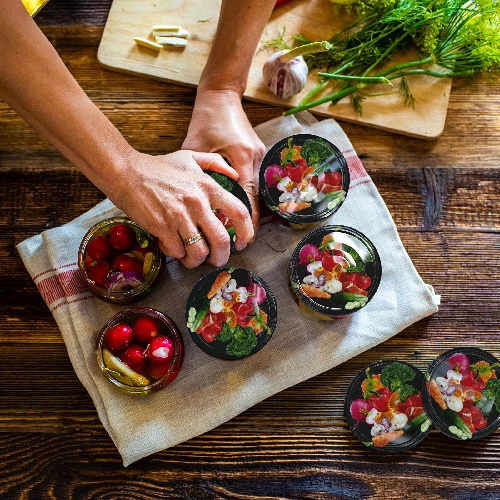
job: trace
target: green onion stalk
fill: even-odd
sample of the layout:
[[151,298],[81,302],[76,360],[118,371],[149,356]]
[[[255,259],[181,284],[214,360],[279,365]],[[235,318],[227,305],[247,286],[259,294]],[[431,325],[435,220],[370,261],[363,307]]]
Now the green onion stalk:
[[[432,52],[428,56],[412,61],[401,63],[376,72],[377,67],[386,60],[408,35],[413,35],[417,32],[415,26],[408,27],[379,52],[376,59],[363,66],[359,64],[352,58],[340,65],[338,69],[331,72],[319,72],[320,81],[301,102],[297,107],[288,110],[283,114],[288,115],[330,102],[334,104],[347,96],[352,96],[354,108],[361,114],[360,102],[365,88],[381,83],[393,85],[392,80],[400,79],[399,92],[407,106],[414,106],[414,100],[406,80],[409,75],[426,75],[438,78],[471,76],[480,73],[492,76],[497,74],[500,69],[500,7],[496,0],[480,0],[476,3],[466,1],[447,0],[440,9],[426,16],[419,27],[430,28],[427,32],[428,46],[433,46]],[[341,88],[326,96],[310,101],[320,91],[332,80],[343,82]],[[432,63],[442,68],[437,70],[429,67]],[[436,32],[435,28],[440,25],[445,26]],[[360,47],[359,52],[363,53],[364,48]],[[352,68],[356,69],[357,73],[351,72]]]

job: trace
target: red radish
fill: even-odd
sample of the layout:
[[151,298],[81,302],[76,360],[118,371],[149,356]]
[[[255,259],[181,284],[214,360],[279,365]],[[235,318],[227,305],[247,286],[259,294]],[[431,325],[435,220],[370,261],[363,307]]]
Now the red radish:
[[143,346],[136,344],[131,344],[120,356],[121,361],[131,368],[133,370],[138,373],[143,374],[146,364],[146,359],[144,355],[145,350]]
[[321,256],[319,248],[312,244],[307,244],[302,247],[299,253],[299,263],[305,264],[309,264],[312,262],[319,261],[321,260]]
[[248,303],[255,305],[259,305],[266,300],[266,292],[264,288],[260,285],[256,283],[252,282],[247,288],[248,291],[251,295],[247,300]]
[[283,169],[280,165],[273,164],[266,169],[264,173],[264,177],[268,187],[276,186],[286,175],[285,171]]
[[90,241],[87,246],[87,252],[89,256],[96,260],[104,260],[108,257],[110,250],[110,245],[106,237],[102,236],[97,236]]
[[88,277],[97,284],[104,286],[106,282],[108,273],[110,268],[108,263],[105,261],[98,262],[87,269]]
[[141,262],[137,258],[122,254],[117,256],[113,261],[112,268],[120,270],[122,272],[129,271],[133,271],[143,273],[143,266]]
[[147,344],[153,340],[158,334],[158,326],[157,322],[153,319],[147,316],[142,316],[135,321],[132,326],[133,333],[137,341]]
[[151,377],[158,380],[158,379],[162,378],[167,374],[171,367],[171,363],[151,363],[149,367],[149,373]]
[[110,228],[109,233],[109,239],[112,246],[117,249],[122,250],[128,250],[136,241],[135,234],[133,230],[128,226],[124,224],[116,224]]
[[458,371],[463,375],[466,373],[470,366],[470,362],[466,354],[460,353],[456,353],[449,357],[447,363],[454,369]]
[[150,342],[147,348],[147,355],[150,360],[156,363],[166,363],[171,361],[174,355],[174,345],[170,338],[163,336],[157,336]]
[[328,173],[325,173],[324,183],[333,186],[337,186],[341,183],[342,179],[342,176],[340,172],[326,172]]
[[356,399],[351,403],[350,410],[351,415],[357,423],[364,422],[366,418],[367,413],[372,409],[372,405],[368,401],[364,399]]
[[129,346],[132,342],[133,336],[132,328],[126,324],[120,323],[115,325],[106,332],[105,339],[105,343],[107,348],[113,351],[122,350]]

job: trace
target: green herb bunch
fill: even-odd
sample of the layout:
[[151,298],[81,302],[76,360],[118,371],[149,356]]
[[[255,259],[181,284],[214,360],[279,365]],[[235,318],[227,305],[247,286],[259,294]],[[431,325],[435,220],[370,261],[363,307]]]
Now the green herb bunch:
[[[388,84],[399,93],[407,106],[414,106],[415,102],[406,78],[411,75],[426,75],[438,78],[449,77],[472,76],[480,72],[490,77],[496,76],[500,68],[500,2],[492,0],[398,0],[394,3],[383,0],[372,0],[358,4],[360,18],[329,39],[332,47],[329,51],[305,56],[310,69],[319,68],[323,70],[318,73],[320,81],[304,98],[298,106],[284,113],[288,115],[329,102],[333,104],[349,95],[355,109],[362,115],[362,101],[367,97],[366,88],[376,84]],[[422,56],[414,60],[390,66],[390,62],[396,53],[414,45]],[[328,85],[333,85],[332,93],[320,98],[315,98]],[[299,35],[293,38],[300,43],[311,43],[305,38]]]

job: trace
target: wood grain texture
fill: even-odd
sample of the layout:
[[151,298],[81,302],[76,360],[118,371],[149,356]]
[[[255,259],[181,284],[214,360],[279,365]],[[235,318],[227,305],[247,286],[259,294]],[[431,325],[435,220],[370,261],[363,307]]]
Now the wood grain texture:
[[[167,82],[193,86],[197,85],[209,53],[219,18],[220,0],[208,0],[202,3],[195,0],[164,1],[148,0],[138,3],[133,0],[114,0],[108,18],[98,52],[98,60],[107,69],[145,76]],[[441,135],[445,122],[452,80],[424,76],[407,78],[417,104],[412,108],[406,107],[398,94],[386,85],[374,86],[369,92],[378,96],[364,101],[362,117],[354,110],[349,98],[342,99],[337,105],[323,104],[311,110],[316,114],[423,139],[434,140]],[[353,16],[337,12],[328,0],[296,0],[274,10],[261,39],[262,42],[279,37],[286,25],[288,37],[298,33],[313,41],[326,40],[354,20]],[[273,51],[263,50],[256,52],[250,71],[245,97],[254,101],[290,108],[298,105],[303,97],[318,81],[315,70],[309,74],[305,88],[301,93],[284,100],[277,98],[266,88],[261,69]],[[134,36],[146,38],[151,34],[151,26],[163,22],[181,26],[190,33],[187,46],[182,49],[163,48],[159,53],[134,45]],[[419,59],[419,53],[395,56],[390,65]],[[328,87],[316,97],[324,97],[333,91]],[[395,89],[399,81],[394,81]]]
[[[392,456],[376,453],[361,446],[350,432],[343,416],[344,395],[351,378],[364,366],[379,359],[401,359],[424,369],[437,354],[456,345],[477,345],[500,357],[500,173],[496,168],[500,157],[499,124],[500,87],[477,80],[471,83],[454,82],[446,131],[434,145],[348,124],[344,127],[390,210],[406,248],[422,278],[443,295],[441,311],[401,332],[390,340],[333,369],[267,399],[213,431],[123,468],[117,451],[98,418],[91,399],[75,375],[60,332],[14,248],[17,243],[48,228],[68,222],[103,199],[103,195],[8,108],[0,102],[0,458],[0,499],[31,499],[290,499],[410,499],[497,500],[500,496],[500,430],[482,441],[464,443],[446,438],[434,430],[416,450]],[[179,148],[188,125],[195,94],[193,90],[102,70],[96,60],[96,51],[110,2],[51,0],[36,18],[79,82],[134,146],[156,155]],[[253,103],[244,103],[253,125],[279,115],[280,109]]]

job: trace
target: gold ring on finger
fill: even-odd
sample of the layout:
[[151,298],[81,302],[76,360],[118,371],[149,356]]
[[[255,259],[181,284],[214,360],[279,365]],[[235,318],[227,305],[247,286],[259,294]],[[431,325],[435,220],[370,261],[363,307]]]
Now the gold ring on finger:
[[202,239],[202,235],[199,233],[197,233],[183,240],[185,246],[189,246],[201,240]]

